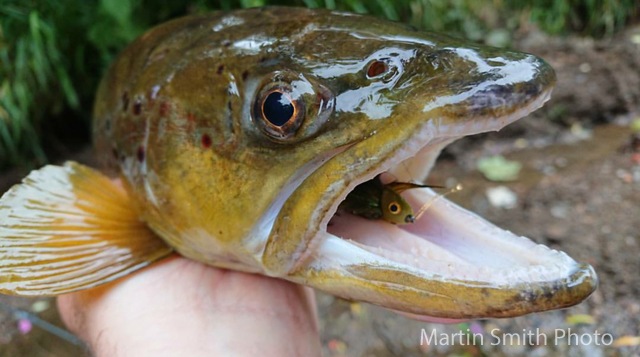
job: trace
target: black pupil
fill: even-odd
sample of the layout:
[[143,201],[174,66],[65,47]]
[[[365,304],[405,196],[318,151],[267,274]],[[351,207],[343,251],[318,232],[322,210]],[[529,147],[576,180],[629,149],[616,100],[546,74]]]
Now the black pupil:
[[263,106],[263,113],[265,118],[272,124],[276,126],[281,126],[285,124],[290,120],[294,113],[294,108],[289,98],[282,93],[277,91],[269,94],[265,100]]
[[394,213],[398,211],[399,209],[399,208],[396,204],[392,204],[390,207],[391,212]]

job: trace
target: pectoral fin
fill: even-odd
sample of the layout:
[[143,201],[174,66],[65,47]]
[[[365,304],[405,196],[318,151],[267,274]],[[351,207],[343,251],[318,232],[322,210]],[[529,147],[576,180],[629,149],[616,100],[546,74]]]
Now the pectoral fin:
[[74,162],[68,162],[63,166],[46,166],[39,170],[31,172],[23,181],[6,192],[0,200],[0,293],[6,294],[32,296],[55,295],[92,287],[115,279],[145,266],[154,261],[171,253],[172,249],[154,234],[138,217],[125,190],[107,177],[90,168]]

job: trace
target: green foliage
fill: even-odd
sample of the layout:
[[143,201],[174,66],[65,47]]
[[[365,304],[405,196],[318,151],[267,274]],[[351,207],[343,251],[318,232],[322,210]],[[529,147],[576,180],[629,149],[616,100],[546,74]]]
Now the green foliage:
[[[57,107],[65,104],[73,108],[78,108],[78,96],[71,82],[58,41],[57,28],[41,18],[39,12],[17,6],[3,5],[0,11],[3,21],[0,33],[0,165],[14,164],[21,157],[27,155],[43,161],[45,157],[39,144],[36,127],[39,123],[30,119],[33,114],[34,119],[43,115],[43,103]],[[59,95],[54,98],[47,95],[50,90],[58,92]],[[15,42],[9,43],[9,38],[15,38]],[[12,37],[16,33],[22,34],[20,36]]]
[[522,11],[530,13],[530,19],[544,30],[552,34],[561,34],[569,32],[577,32],[592,36],[612,35],[615,31],[623,27],[631,17],[636,17],[640,15],[640,3],[636,0],[533,0],[527,1],[507,0],[509,8],[514,11]]
[[[129,42],[154,23],[186,12],[185,6],[175,9],[165,7],[164,11],[144,11],[145,6],[142,2],[134,0],[101,0],[97,3],[77,0],[39,1],[0,0],[0,106],[0,169],[16,165],[31,166],[43,164],[47,159],[42,144],[42,138],[51,139],[50,130],[57,125],[68,127],[60,130],[88,126],[93,94],[103,71],[117,53]],[[65,147],[68,137],[53,139],[59,147]],[[84,142],[88,142],[87,130],[69,130],[75,133],[79,132],[85,136]]]
[[[75,0],[0,0],[0,169],[16,165],[34,166],[44,163],[50,150],[43,149],[42,139],[64,144],[70,140],[69,135],[52,139],[51,128],[62,125],[66,128],[88,127],[93,95],[101,75],[113,58],[125,45],[151,26],[168,19],[190,13],[200,13],[218,9],[274,5],[318,7],[371,14],[409,23],[421,29],[448,32],[458,36],[497,45],[506,45],[510,40],[510,33],[529,19],[551,33],[579,31],[585,34],[611,34],[638,12],[638,0],[533,0],[527,1],[505,0],[479,1],[467,0],[201,0],[160,2],[145,0],[99,0],[95,1]],[[87,130],[71,131],[81,136],[84,143],[89,141]]]

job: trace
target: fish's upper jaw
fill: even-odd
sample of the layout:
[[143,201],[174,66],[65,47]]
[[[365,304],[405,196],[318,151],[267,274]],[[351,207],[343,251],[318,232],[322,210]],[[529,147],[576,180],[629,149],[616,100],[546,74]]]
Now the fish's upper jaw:
[[[440,127],[451,124],[457,127],[452,135],[458,137],[490,131],[496,131],[534,111],[540,107],[549,99],[556,81],[555,73],[551,66],[541,59],[533,55],[518,53],[511,53],[502,57],[488,57],[492,54],[483,54],[481,50],[458,48],[449,50],[456,60],[451,66],[463,67],[461,71],[451,71],[436,74],[415,85],[422,86],[426,92],[431,86],[437,92],[424,102],[415,99],[413,105],[409,104],[410,110],[420,110],[427,117],[438,118]],[[438,84],[445,82],[447,86]],[[449,130],[445,127],[443,131]]]

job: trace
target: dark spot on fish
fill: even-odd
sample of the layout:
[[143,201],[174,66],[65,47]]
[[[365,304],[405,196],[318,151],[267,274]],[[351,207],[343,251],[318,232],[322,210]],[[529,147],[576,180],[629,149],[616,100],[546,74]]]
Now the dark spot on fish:
[[169,103],[165,102],[161,102],[159,106],[159,113],[160,117],[165,117],[167,114],[169,110]]
[[223,46],[225,47],[229,47],[231,45],[231,41],[227,40],[224,40],[222,43]]
[[242,76],[242,80],[245,81],[246,81],[247,78],[249,73],[248,74],[248,70],[244,70],[246,71],[243,71]]
[[120,156],[118,151],[117,148],[113,147],[112,150],[112,154],[114,159],[117,160],[118,160],[119,156]]
[[260,63],[262,63],[266,61],[267,60],[266,57],[261,57],[259,60]]
[[207,149],[211,147],[212,143],[212,139],[211,139],[210,135],[206,134],[202,134],[201,139],[201,143],[203,148]]
[[232,105],[231,101],[228,101],[227,106],[229,111],[232,111]]
[[106,119],[105,124],[105,129],[106,131],[110,131],[111,129],[111,118],[107,118],[109,119]]
[[128,109],[129,103],[129,99],[128,92],[125,91],[122,96],[122,101],[123,111],[127,111]]
[[133,106],[133,114],[135,115],[139,115],[141,112],[142,108],[142,104],[140,100],[138,99],[136,99]]
[[224,65],[219,65],[219,67],[217,69],[217,74],[220,75],[223,73],[224,69]]
[[136,155],[139,162],[143,162],[145,158],[145,151],[144,146],[139,146],[137,150],[137,151]]

